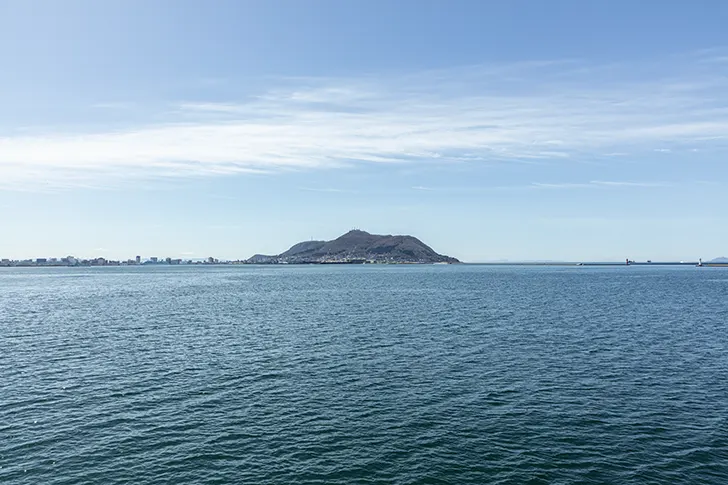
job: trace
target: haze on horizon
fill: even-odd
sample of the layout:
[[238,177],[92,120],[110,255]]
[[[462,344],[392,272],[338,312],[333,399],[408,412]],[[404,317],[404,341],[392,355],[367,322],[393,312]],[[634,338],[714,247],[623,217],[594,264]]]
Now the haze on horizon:
[[109,2],[0,0],[0,215],[0,258],[15,259],[72,255],[118,259],[142,256],[239,259],[258,253],[277,254],[303,239],[333,239],[355,226],[376,234],[411,234],[440,252],[469,262],[503,260],[707,260],[728,254],[728,167],[728,31],[724,27],[728,7],[721,1],[684,2],[476,1],[218,1],[213,3],[169,0]]

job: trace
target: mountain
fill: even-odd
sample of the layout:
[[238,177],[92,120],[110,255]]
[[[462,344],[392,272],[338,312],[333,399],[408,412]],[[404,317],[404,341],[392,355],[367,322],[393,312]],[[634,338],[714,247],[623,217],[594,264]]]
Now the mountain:
[[718,257],[708,262],[711,263],[722,263],[720,264],[728,263],[728,257]]
[[400,263],[460,263],[457,259],[437,253],[431,248],[415,237],[402,235],[376,235],[360,230],[353,230],[331,241],[309,241],[298,243],[279,255],[272,256],[256,254],[245,262],[255,264],[287,263],[291,264],[302,263],[348,263],[359,262]]

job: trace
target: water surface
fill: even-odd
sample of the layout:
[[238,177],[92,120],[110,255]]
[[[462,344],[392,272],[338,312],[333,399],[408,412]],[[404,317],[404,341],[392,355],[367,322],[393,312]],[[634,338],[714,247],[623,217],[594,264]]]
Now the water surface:
[[0,484],[230,483],[283,484],[365,484],[728,483],[728,272],[725,268],[408,266],[159,267],[115,268],[2,268],[0,279]]

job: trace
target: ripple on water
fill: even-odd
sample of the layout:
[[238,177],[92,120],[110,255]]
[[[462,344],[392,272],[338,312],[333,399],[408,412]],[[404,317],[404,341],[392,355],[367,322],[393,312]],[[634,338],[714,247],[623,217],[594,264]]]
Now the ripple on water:
[[361,267],[182,267],[71,269],[2,269],[0,278],[0,482],[16,484],[228,483],[415,484],[626,483],[728,484],[728,350],[726,280],[711,272],[681,268],[537,268],[459,266]]

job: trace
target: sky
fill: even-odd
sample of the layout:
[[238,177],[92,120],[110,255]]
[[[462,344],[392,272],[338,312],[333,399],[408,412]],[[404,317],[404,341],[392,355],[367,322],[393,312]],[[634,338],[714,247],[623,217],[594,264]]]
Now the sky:
[[607,261],[708,259],[728,254],[728,3],[719,1],[446,0],[228,0],[105,0],[0,0],[0,258],[76,257],[150,257],[242,259],[257,253],[275,254],[304,239],[332,239],[355,227],[377,234],[412,234],[439,251],[465,261],[532,260]]

